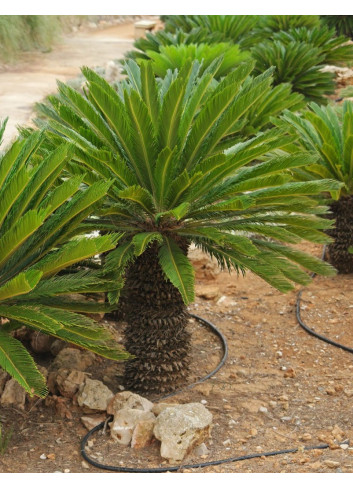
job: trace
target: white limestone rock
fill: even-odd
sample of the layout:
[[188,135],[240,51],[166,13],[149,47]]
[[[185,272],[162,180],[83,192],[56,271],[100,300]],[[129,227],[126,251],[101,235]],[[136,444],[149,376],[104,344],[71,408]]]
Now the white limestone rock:
[[191,403],[164,409],[158,416],[154,430],[154,434],[157,439],[161,441],[161,456],[173,462],[181,461],[194,447],[206,441],[210,435],[210,428],[212,420],[212,415],[208,409],[200,403]]
[[108,387],[98,380],[86,379],[85,383],[81,385],[77,399],[78,404],[80,407],[84,407],[88,408],[92,410],[102,411],[106,411],[109,401],[113,398],[113,394]]
[[107,413],[110,414],[115,415],[116,412],[126,408],[135,409],[145,411],[150,411],[153,407],[153,403],[147,399],[137,394],[133,393],[129,391],[124,391],[116,394],[109,404],[107,408]]
[[144,421],[151,421],[154,423],[156,418],[152,412],[138,409],[124,408],[115,413],[113,422],[109,424],[112,438],[121,445],[128,446],[131,442],[134,430],[138,423]]

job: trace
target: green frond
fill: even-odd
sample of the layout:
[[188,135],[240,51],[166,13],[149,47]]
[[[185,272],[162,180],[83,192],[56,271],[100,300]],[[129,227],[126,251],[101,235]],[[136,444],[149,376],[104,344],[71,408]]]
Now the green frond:
[[189,260],[176,243],[172,239],[165,237],[162,245],[160,246],[158,256],[160,265],[165,275],[179,291],[186,305],[194,300],[194,270]]
[[0,366],[12,376],[31,396],[36,395],[40,397],[45,397],[48,392],[44,378],[37,368],[34,361],[25,348],[20,342],[4,332],[0,328]]

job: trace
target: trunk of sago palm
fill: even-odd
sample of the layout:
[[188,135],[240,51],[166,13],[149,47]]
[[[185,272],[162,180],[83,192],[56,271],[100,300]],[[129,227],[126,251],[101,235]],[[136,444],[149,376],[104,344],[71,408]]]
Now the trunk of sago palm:
[[128,268],[121,304],[121,313],[127,325],[125,331],[125,349],[137,357],[126,363],[123,382],[125,389],[144,394],[161,394],[171,392],[179,388],[185,384],[189,369],[190,335],[186,329],[188,318],[186,307],[178,290],[171,282],[166,280],[158,261],[158,249],[156,245],[152,245]]
[[335,227],[327,231],[334,240],[335,241],[328,246],[329,262],[337,269],[339,273],[353,273],[353,254],[349,253],[348,248],[353,246],[353,196],[342,197],[331,204],[330,209],[332,213],[330,218],[335,219]]

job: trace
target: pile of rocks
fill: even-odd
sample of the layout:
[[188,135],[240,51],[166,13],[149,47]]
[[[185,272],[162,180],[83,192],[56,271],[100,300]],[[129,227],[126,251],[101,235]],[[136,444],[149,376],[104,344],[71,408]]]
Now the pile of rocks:
[[[119,444],[130,447],[135,450],[143,448],[159,439],[161,446],[161,456],[171,463],[179,462],[196,447],[204,444],[211,435],[212,414],[200,403],[176,404],[162,402],[154,403],[143,397],[129,391],[122,391],[115,394],[101,381],[92,379],[86,370],[94,361],[95,355],[89,352],[79,350],[75,348],[66,347],[60,350],[48,371],[41,367],[43,374],[46,378],[51,395],[47,397],[46,404],[55,406],[57,413],[71,419],[74,406],[83,414],[81,420],[85,427],[89,430],[108,419],[107,415],[113,416],[113,420],[109,424],[111,437]],[[0,370],[0,405],[6,406],[14,405],[18,408],[25,409],[25,403],[32,403],[33,399],[29,398],[24,389],[4,372]]]

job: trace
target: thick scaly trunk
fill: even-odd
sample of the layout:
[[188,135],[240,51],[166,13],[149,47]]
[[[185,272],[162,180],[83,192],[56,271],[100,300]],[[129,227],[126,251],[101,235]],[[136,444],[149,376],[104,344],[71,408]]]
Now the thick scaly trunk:
[[332,213],[332,218],[334,218],[336,222],[335,227],[326,232],[335,240],[328,248],[329,262],[337,269],[339,273],[353,273],[353,254],[348,252],[348,248],[353,246],[353,196],[346,196],[348,197],[343,197],[331,204],[330,208]]
[[137,358],[126,363],[123,384],[126,389],[145,394],[157,394],[171,392],[185,384],[189,368],[190,334],[186,331],[187,319],[187,311],[179,292],[170,281],[166,281],[158,261],[158,251],[157,246],[153,245],[139,257],[128,269],[121,306],[124,319],[127,323],[125,331],[125,348]]

